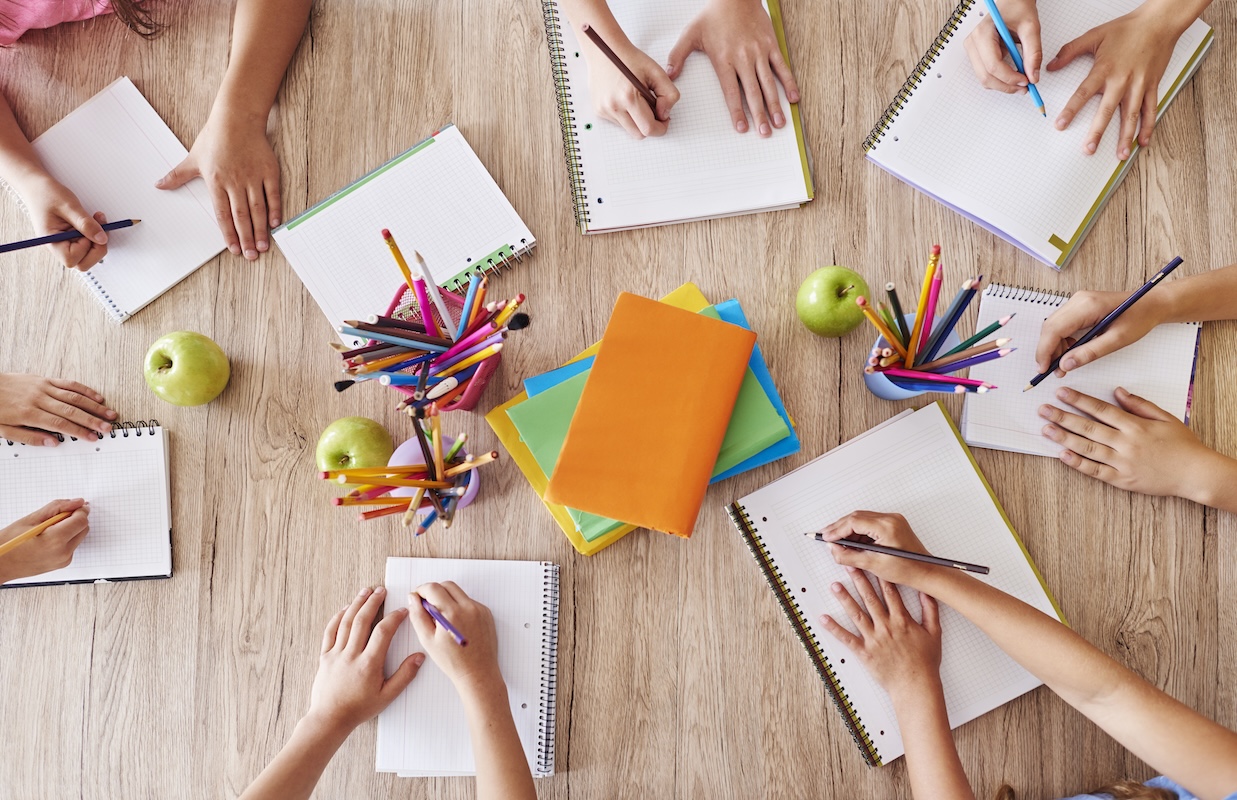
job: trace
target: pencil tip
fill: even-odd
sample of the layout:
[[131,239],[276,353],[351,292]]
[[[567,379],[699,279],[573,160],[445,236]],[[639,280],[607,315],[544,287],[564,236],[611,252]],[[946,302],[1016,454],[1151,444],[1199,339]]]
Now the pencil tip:
[[1034,388],[1033,384],[1028,383],[1024,389],[1023,390],[1024,393]]
[[143,221],[140,219],[132,219],[131,222],[135,225],[140,223]]

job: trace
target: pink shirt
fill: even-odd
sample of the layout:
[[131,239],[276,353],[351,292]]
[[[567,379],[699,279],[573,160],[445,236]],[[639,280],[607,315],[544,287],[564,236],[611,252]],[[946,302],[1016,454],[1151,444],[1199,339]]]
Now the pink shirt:
[[112,12],[110,0],[0,0],[0,46],[13,45],[27,30],[51,28],[62,23],[86,20]]

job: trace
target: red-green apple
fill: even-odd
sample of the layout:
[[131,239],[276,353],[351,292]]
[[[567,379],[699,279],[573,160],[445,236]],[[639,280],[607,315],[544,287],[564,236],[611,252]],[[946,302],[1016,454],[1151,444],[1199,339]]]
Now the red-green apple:
[[177,406],[194,406],[208,403],[222,392],[230,379],[230,366],[226,355],[220,347],[208,337],[192,331],[180,331],[167,334],[158,339],[147,352],[144,365],[144,375],[149,388],[161,399]]
[[868,285],[862,277],[848,268],[834,265],[821,268],[810,274],[800,286],[796,299],[796,311],[803,324],[815,334],[826,337],[842,337],[863,323],[864,315],[854,300],[860,296],[870,296]]
[[321,471],[386,466],[394,450],[391,438],[387,430],[377,422],[363,417],[347,417],[335,421],[323,431],[316,448],[316,462]]

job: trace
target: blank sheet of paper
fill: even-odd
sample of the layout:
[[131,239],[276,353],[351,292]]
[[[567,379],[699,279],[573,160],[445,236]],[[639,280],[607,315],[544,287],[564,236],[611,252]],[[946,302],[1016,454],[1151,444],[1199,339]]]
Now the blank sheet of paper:
[[416,268],[414,253],[419,250],[438,285],[448,284],[467,270],[476,269],[502,247],[522,254],[536,243],[533,236],[457,128],[451,125],[275,231],[274,239],[333,327],[347,321],[385,312],[403,278],[380,231],[388,228],[411,267]]
[[225,248],[205,184],[199,177],[177,190],[157,190],[154,184],[188,155],[186,149],[127,77],[118,79],[36,139],[32,144],[52,176],[74,191],[88,212],[102,211],[109,220],[142,219],[138,226],[109,232],[108,253],[103,261],[81,276],[114,320],[123,321],[178,283]]
[[[589,75],[582,48],[595,48],[591,41],[579,42],[560,4],[556,3],[572,100],[573,134],[579,153],[587,199],[589,233],[793,207],[810,199],[810,192],[784,88],[779,85],[780,104],[788,124],[762,140],[749,117],[749,131],[736,133],[717,77],[706,53],[691,53],[675,83],[682,97],[670,112],[671,119],[666,136],[636,140],[618,125],[597,115],[589,89]],[[706,5],[705,1],[622,0],[610,3],[614,16],[634,44],[663,67],[684,29]]]
[[[1043,118],[1027,95],[1010,95],[984,89],[973,73],[963,42],[987,14],[983,0],[972,1],[961,24],[868,156],[877,164],[1052,266],[1062,266],[1100,208],[1097,204],[1115,188],[1134,156],[1123,165],[1115,155],[1120,126],[1109,125],[1093,156],[1082,150],[1100,99],[1093,97],[1066,131],[1057,131],[1053,122],[1089,72],[1093,60],[1085,55],[1059,71],[1042,70],[1038,87],[1049,116]],[[1039,0],[1045,65],[1065,44],[1092,28],[1135,9],[1141,0]],[[1210,26],[1197,20],[1180,38],[1159,86],[1160,115],[1198,64],[1210,43]]]
[[[549,745],[542,739],[539,718],[552,717],[554,665],[545,661],[553,655],[545,651],[556,641],[557,619],[557,567],[537,562],[400,558],[387,558],[385,614],[405,605],[410,591],[427,582],[453,581],[471,597],[491,608],[498,635],[500,668],[508,688],[511,709],[525,754],[534,775],[552,774],[553,727],[545,731]],[[413,683],[378,717],[377,770],[407,776],[475,774],[475,763],[464,709],[452,683],[432,659],[426,659]],[[386,675],[392,674],[409,654],[423,651],[410,622],[403,623],[396,634],[386,660]]]
[[[904,749],[889,696],[846,648],[837,643],[818,622],[826,613],[853,630],[853,625],[829,588],[834,581],[853,586],[845,570],[833,561],[827,544],[815,541],[814,532],[857,509],[902,513],[931,553],[990,566],[990,576],[976,576],[1057,619],[1052,601],[997,504],[969,458],[939,404],[932,404],[851,441],[739,501],[842,685],[884,763],[903,755]],[[942,605],[943,655],[941,671],[951,728],[983,715],[1040,684],[966,619]],[[904,589],[901,594],[917,620],[921,616],[917,594]]]
[[0,520],[5,526],[57,499],[85,498],[90,504],[90,530],[76,550],[69,567],[7,583],[11,585],[51,584],[137,578],[167,577],[171,576],[171,526],[167,434],[163,428],[141,427],[141,437],[133,429],[97,440],[67,440],[53,448],[0,444],[0,479],[7,488],[0,495]]
[[1040,405],[1052,404],[1072,413],[1082,413],[1055,398],[1056,389],[1065,386],[1116,405],[1114,390],[1119,386],[1147,399],[1186,422],[1188,417],[1196,353],[1201,327],[1198,323],[1175,323],[1158,326],[1138,342],[1073,371],[1062,378],[1050,376],[1028,392],[1022,390],[1039,371],[1034,357],[1043,322],[1068,299],[1059,295],[992,284],[982,293],[976,330],[1015,312],[1015,319],[993,336],[1012,337],[1016,353],[971,368],[969,376],[1001,387],[984,395],[968,394],[965,401],[962,428],[965,440],[973,446],[1054,457],[1064,448],[1041,434],[1047,421],[1037,415]]

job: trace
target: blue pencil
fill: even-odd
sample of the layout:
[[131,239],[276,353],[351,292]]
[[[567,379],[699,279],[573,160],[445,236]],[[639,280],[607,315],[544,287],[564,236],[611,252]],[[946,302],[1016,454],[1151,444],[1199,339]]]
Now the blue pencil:
[[983,276],[965,281],[946,312],[937,323],[919,360],[920,363],[928,363],[935,359],[946,338],[955,327],[968,306],[975,293],[975,288]]
[[985,0],[991,17],[998,32],[1010,54],[1016,69],[1028,78],[1028,88],[1031,98],[1042,115],[1046,117],[1045,106],[1035,84],[1030,82],[1030,78],[1026,74],[1022,58],[1011,33],[1004,21],[996,5],[995,0]]
[[463,337],[466,331],[473,307],[475,303],[477,291],[480,280],[478,274],[473,273],[470,279],[455,338],[457,340]]
[[340,326],[336,329],[341,333],[361,338],[369,339],[407,347],[413,349],[429,351],[439,353],[444,352],[449,348],[445,346],[403,338],[391,335],[358,329],[350,326]]
[[426,599],[422,598],[421,604],[434,620],[453,636],[456,642],[461,646],[467,646],[467,640],[460,631],[451,624],[435,606]]
[[[0,245],[0,253],[4,253],[37,246],[61,242],[79,238],[85,238],[83,234],[75,229],[35,238]],[[126,219],[102,224],[103,231],[111,231],[132,226],[140,223],[141,219]]]

